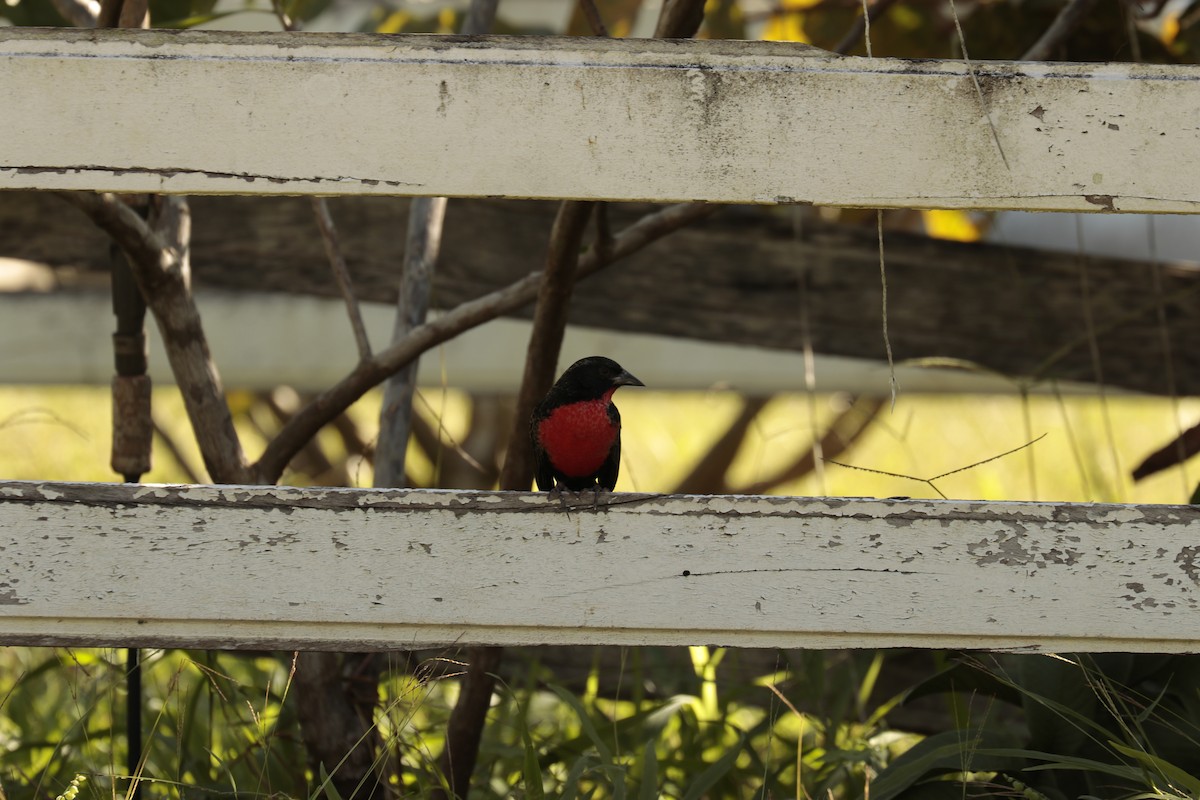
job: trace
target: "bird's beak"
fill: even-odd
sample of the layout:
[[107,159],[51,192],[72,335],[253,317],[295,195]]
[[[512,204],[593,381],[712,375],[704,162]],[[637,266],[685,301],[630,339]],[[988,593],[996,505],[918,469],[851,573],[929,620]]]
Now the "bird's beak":
[[640,386],[644,388],[645,384],[626,370],[624,370],[613,379],[613,386]]

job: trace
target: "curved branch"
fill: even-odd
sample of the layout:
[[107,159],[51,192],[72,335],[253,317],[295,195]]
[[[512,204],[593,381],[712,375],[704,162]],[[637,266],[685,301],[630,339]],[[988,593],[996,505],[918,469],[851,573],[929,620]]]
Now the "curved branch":
[[553,227],[542,280],[539,285],[538,300],[521,383],[504,463],[500,477],[500,489],[527,491],[534,473],[532,445],[528,432],[531,418],[537,405],[554,383],[555,371],[567,322],[568,310],[583,236],[595,203],[583,201],[563,201]]
[[95,28],[100,12],[100,3],[95,0],[50,0],[57,12],[67,21],[76,27],[85,28]]
[[360,358],[369,358],[371,354],[371,347],[346,261],[340,244],[336,226],[324,197],[314,196],[310,198],[317,225],[321,235],[329,262],[346,306],[348,315]]
[[1048,59],[1051,54],[1082,22],[1096,4],[1097,0],[1070,0],[1033,46],[1021,56],[1021,61],[1043,61]]
[[[428,350],[472,328],[515,310],[531,302],[537,294],[543,272],[538,271],[529,274],[510,285],[458,306],[434,320],[417,327],[403,340],[361,362],[339,382],[318,396],[291,419],[266,447],[260,459],[251,468],[256,482],[270,484],[276,482],[288,463],[309,438],[372,388]],[[581,256],[575,276],[578,280],[672,232],[716,211],[720,206],[697,203],[686,203],[668,207],[642,218],[617,236],[609,254],[591,250]]]
[[65,193],[60,195],[84,212],[124,250],[139,288],[158,325],[170,365],[179,388],[210,478],[218,483],[249,483],[250,475],[224,394],[219,374],[212,358],[191,289],[187,244],[190,230],[190,214],[183,198],[161,197],[158,232],[113,194]]

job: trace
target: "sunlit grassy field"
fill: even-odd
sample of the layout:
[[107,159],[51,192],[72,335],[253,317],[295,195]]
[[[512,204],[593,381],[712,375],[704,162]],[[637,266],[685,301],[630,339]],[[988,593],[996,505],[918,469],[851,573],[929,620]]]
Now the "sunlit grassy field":
[[[820,470],[778,487],[778,493],[805,495],[938,497],[1003,500],[1042,500],[1171,503],[1186,502],[1200,471],[1175,468],[1135,484],[1127,476],[1141,459],[1200,418],[1200,401],[1123,396],[1110,398],[996,395],[933,396],[901,394],[893,410],[885,408],[859,442],[837,458],[840,463],[915,478],[931,478],[991,458],[1038,439],[1028,448],[934,481],[934,485],[825,463]],[[105,387],[0,387],[0,478],[105,481],[117,479],[108,466],[111,410]],[[741,407],[742,398],[729,392],[658,393],[624,389],[617,398],[624,420],[621,490],[657,492],[671,490],[720,435]],[[761,479],[803,451],[845,404],[842,396],[794,394],[775,397],[752,426],[729,473],[734,488]],[[447,446],[465,433],[467,398],[461,393],[435,387],[424,390],[419,412],[443,425]],[[197,468],[201,464],[177,390],[165,386],[154,391],[155,416]],[[186,477],[170,454],[157,442],[153,470],[143,479],[150,482],[185,482]],[[379,400],[372,393],[350,411],[368,440],[373,439]],[[251,416],[238,416],[243,442],[252,459],[262,447],[263,435]],[[418,479],[429,480],[433,465],[414,449],[410,465]],[[358,485],[369,485],[372,471],[365,462],[350,469]],[[234,411],[252,410],[250,394],[232,393]],[[284,482],[303,482],[289,473]]]

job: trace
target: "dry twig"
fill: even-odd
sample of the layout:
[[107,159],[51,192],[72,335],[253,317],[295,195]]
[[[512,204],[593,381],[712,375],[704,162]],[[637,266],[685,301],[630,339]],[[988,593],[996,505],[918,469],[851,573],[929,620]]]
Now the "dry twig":
[[325,198],[313,196],[311,200],[315,218],[323,240],[327,256],[347,308],[360,359],[370,359],[372,351],[363,320],[359,303],[355,295],[351,278],[340,244],[336,229]]

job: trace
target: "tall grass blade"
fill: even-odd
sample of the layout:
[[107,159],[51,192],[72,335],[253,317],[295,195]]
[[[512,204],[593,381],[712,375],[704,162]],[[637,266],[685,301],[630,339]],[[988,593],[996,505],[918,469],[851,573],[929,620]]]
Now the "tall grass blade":
[[742,734],[735,746],[726,751],[720,758],[700,774],[688,788],[683,796],[683,800],[700,800],[732,768],[741,752],[747,738]]

